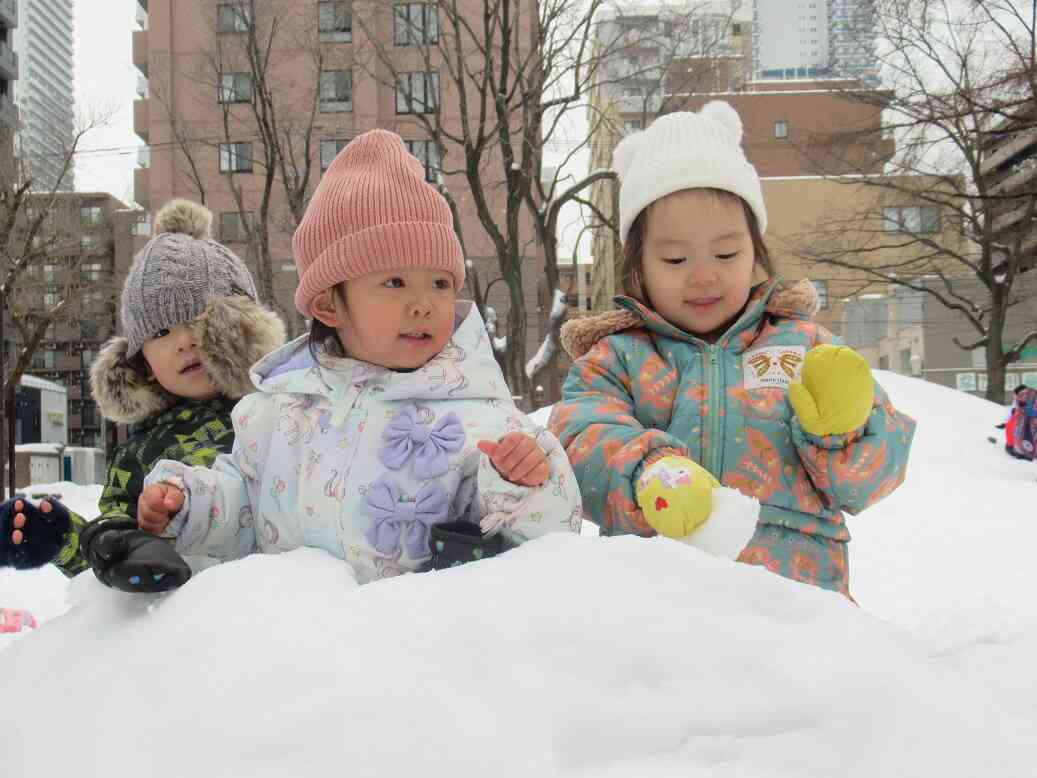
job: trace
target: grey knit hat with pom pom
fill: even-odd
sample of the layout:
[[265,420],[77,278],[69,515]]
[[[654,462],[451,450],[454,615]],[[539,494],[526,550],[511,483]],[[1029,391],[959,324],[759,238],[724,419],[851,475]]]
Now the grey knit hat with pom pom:
[[723,190],[739,196],[752,208],[761,233],[766,232],[767,218],[759,177],[755,169],[747,160],[742,148],[743,124],[732,105],[722,101],[710,101],[697,112],[675,112],[658,117],[646,130],[626,136],[613,150],[613,165],[620,179],[620,237],[625,241],[631,226],[638,215],[653,202],[669,194],[686,189],[707,188]]
[[184,199],[173,199],[156,214],[153,230],[154,235],[136,256],[128,272],[121,298],[121,318],[124,334],[128,342],[127,358],[136,356],[144,342],[162,331],[190,321],[201,315],[212,298],[243,295],[257,301],[257,293],[252,277],[242,260],[211,237],[212,213],[203,206]]

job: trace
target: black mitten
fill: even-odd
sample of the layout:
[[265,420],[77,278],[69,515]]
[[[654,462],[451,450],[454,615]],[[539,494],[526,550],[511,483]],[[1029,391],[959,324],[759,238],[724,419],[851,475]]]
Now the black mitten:
[[91,523],[82,531],[81,544],[97,578],[109,587],[132,593],[156,593],[179,587],[191,577],[191,569],[169,542],[139,529],[133,520],[103,520]]
[[481,559],[495,556],[503,551],[503,537],[499,535],[487,538],[483,536],[478,525],[465,521],[455,521],[432,525],[430,536],[430,548],[432,555],[429,565],[431,569],[446,569]]
[[[51,506],[51,511],[46,513],[28,501],[24,495],[18,495],[0,504],[0,567],[9,566],[18,569],[29,569],[39,567],[54,560],[66,543],[72,526],[70,517],[66,508],[54,498],[46,498]],[[11,537],[14,530],[14,518],[20,512],[26,517],[25,526],[21,529],[23,536],[21,543],[14,544]],[[14,506],[19,500],[23,505],[19,512]]]

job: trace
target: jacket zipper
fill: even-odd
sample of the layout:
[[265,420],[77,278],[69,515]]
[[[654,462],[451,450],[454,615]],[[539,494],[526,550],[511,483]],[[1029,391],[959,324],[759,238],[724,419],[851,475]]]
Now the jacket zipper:
[[719,480],[718,470],[720,463],[721,448],[720,443],[720,426],[721,416],[720,411],[722,400],[720,396],[720,371],[718,365],[718,354],[719,346],[715,344],[708,344],[709,364],[708,384],[709,388],[709,416],[707,420],[710,438],[710,445],[703,466]]

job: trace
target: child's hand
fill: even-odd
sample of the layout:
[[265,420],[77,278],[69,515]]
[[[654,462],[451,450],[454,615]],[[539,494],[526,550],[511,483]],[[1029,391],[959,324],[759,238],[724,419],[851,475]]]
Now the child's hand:
[[546,481],[550,473],[550,468],[546,455],[532,437],[523,433],[513,432],[507,434],[497,442],[486,440],[480,441],[477,445],[480,451],[488,455],[491,462],[504,479],[519,485],[530,486],[539,486]]
[[[32,505],[21,499],[15,499],[13,503],[13,510],[16,512],[12,523],[13,529],[10,539],[14,545],[20,545],[25,537],[25,530],[27,519],[24,511],[31,510]],[[45,514],[52,513],[52,507],[49,500],[44,499],[39,502],[39,511]]]
[[170,484],[159,483],[150,485],[144,489],[138,500],[138,509],[137,514],[138,524],[142,530],[157,535],[161,534],[165,529],[172,515],[179,511],[184,502],[184,494],[177,487]]
[[34,568],[55,560],[68,540],[72,527],[70,515],[63,505],[54,498],[45,498],[37,506],[21,496],[0,503],[0,567],[10,566],[20,569]]
[[868,365],[864,358],[851,348],[826,344],[814,347],[806,354],[800,380],[789,385],[788,399],[805,432],[819,437],[848,433],[864,426],[871,414],[874,388],[874,381]]
[[701,466],[689,458],[678,456],[666,456],[644,469],[638,481],[636,492],[637,501],[647,522],[661,535],[672,538],[683,538],[691,533],[709,518],[712,510],[713,489],[720,486],[719,482]]

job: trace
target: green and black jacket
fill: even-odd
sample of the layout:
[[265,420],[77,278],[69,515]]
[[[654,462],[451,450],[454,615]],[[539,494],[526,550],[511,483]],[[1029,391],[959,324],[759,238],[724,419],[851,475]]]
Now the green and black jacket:
[[[106,483],[98,504],[101,519],[136,519],[138,498],[142,492],[145,478],[155,463],[162,459],[171,459],[191,465],[209,467],[220,453],[230,453],[234,440],[231,412],[237,400],[219,397],[207,400],[185,400],[156,416],[135,426],[130,439],[116,448],[108,469]],[[87,523],[84,518],[70,511],[72,525],[67,542],[53,562],[70,578],[90,566],[79,545],[79,532]]]

